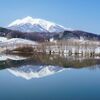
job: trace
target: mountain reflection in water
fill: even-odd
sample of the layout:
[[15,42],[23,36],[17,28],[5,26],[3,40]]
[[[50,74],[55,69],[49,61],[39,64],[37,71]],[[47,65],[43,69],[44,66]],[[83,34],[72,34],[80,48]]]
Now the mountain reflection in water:
[[94,69],[98,67],[99,69],[100,65],[100,58],[98,57],[93,57],[85,56],[87,57],[78,56],[74,56],[58,55],[54,55],[42,54],[38,54],[30,56],[16,55],[7,55],[3,54],[1,55],[0,56],[0,70],[7,69],[9,72],[18,77],[21,77],[28,80],[34,78],[40,78],[60,72],[64,70],[68,70],[72,68],[87,68]]

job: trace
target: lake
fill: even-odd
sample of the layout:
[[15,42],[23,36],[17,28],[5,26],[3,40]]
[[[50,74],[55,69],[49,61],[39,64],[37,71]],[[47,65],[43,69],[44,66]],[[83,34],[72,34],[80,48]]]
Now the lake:
[[58,55],[41,54],[31,55],[18,55],[0,54],[0,100],[100,100],[100,57],[96,56],[97,57],[82,56],[76,55],[78,56]]

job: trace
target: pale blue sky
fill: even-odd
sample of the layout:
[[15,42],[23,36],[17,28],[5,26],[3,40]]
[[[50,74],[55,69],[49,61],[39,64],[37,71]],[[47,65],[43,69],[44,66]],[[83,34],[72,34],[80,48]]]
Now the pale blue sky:
[[7,26],[8,24],[16,19],[21,18],[23,18],[27,16],[31,16],[33,17],[40,18],[52,21],[54,22],[70,28],[83,30],[100,34],[100,0],[0,0],[0,26]]

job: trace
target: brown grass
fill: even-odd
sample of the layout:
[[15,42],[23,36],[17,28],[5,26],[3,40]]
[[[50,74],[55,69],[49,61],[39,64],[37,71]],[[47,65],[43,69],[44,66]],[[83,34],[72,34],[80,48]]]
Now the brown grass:
[[13,52],[17,52],[26,53],[30,53],[34,52],[34,48],[29,46],[25,46],[23,47],[19,47],[13,50]]

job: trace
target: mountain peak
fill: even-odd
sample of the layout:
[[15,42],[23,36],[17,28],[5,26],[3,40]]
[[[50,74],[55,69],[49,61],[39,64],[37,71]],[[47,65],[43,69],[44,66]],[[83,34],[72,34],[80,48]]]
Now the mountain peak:
[[33,18],[29,16],[26,17],[22,19],[18,19],[13,22],[7,26],[10,27],[16,25],[29,23],[33,25],[34,24],[42,24],[53,25],[54,27],[55,23],[42,19],[38,18]]
[[28,16],[24,18],[25,20],[25,18],[28,19],[34,19],[30,16]]
[[14,21],[10,24],[7,26],[9,27],[18,25],[28,23],[32,23],[33,22],[33,18],[29,16],[26,17],[22,19],[18,19]]
[[23,17],[22,21],[31,22],[33,21],[33,18],[29,16],[28,16],[24,18]]
[[42,32],[40,31],[45,32],[64,32],[62,31],[66,30],[66,28],[60,25],[46,20],[38,18],[33,18],[29,16],[26,17],[22,19],[18,19],[13,22],[12,23],[8,25],[8,29],[9,28],[13,30],[16,30],[24,32],[35,32],[33,31],[38,32]]

